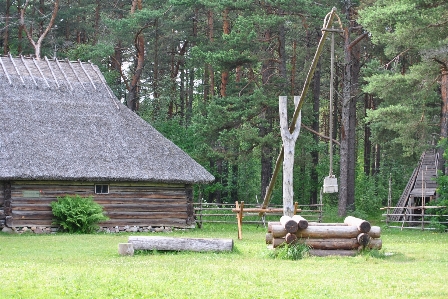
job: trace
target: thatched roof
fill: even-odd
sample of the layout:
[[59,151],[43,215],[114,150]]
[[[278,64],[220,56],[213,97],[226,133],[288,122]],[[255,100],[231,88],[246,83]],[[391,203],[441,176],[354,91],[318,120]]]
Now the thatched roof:
[[184,183],[202,183],[214,181],[214,177],[184,152],[120,102],[111,92],[97,66],[88,63],[61,61],[44,59],[40,60],[21,57],[17,58],[0,56],[0,180],[25,179],[47,180],[140,181]]

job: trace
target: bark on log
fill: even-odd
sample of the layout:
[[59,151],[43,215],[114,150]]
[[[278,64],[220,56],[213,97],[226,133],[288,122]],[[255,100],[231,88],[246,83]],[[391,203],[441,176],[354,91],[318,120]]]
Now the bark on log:
[[274,238],[272,234],[273,233],[266,233],[266,238],[265,236],[266,244],[272,244]]
[[356,238],[352,238],[348,239],[299,239],[298,242],[301,243],[305,244],[309,246],[313,249],[332,250],[354,250],[359,248],[360,246]]
[[298,228],[298,223],[292,219],[292,217],[285,215],[280,218],[280,222],[282,226],[283,226],[287,233],[293,233],[297,232]]
[[311,249],[308,253],[312,256],[324,257],[329,256],[356,256],[357,252],[357,250],[325,250],[315,249]]
[[188,251],[233,251],[233,239],[223,239],[201,238],[180,238],[151,236],[129,236],[128,242],[133,244],[135,250],[159,250]]
[[370,243],[371,237],[366,233],[360,233],[357,237],[357,241],[360,246],[365,247]]
[[281,245],[285,243],[286,242],[284,238],[274,238],[272,243],[272,247],[275,248],[276,248]]
[[280,225],[282,224],[278,221],[269,221],[267,225],[267,228],[268,232],[272,232],[272,226],[275,225]]
[[349,225],[350,226],[354,226],[358,228],[359,232],[363,233],[367,233],[370,231],[371,227],[370,223],[368,221],[358,218],[351,216],[347,216],[344,221],[344,223]]
[[[301,230],[299,229],[296,233],[297,237],[302,238],[339,238],[343,239],[356,238],[359,234],[358,228],[354,226],[308,226],[308,228]],[[276,236],[274,233],[274,237]]]
[[307,220],[303,217],[299,215],[295,215],[291,218],[297,223],[298,227],[298,229],[306,229],[308,226],[309,225]]
[[382,240],[380,239],[371,239],[369,244],[368,247],[368,248],[372,249],[376,249],[380,250],[382,247]]
[[372,226],[369,232],[370,233],[368,233],[371,238],[380,238],[381,232],[381,228],[378,226]]
[[347,224],[343,223],[324,223],[314,222],[310,222],[309,221],[308,226],[348,226]]
[[[272,233],[274,238],[284,238],[286,236],[287,232],[285,228],[280,224],[273,224],[275,225],[271,225],[271,233]],[[297,234],[297,233],[298,232],[294,233]]]

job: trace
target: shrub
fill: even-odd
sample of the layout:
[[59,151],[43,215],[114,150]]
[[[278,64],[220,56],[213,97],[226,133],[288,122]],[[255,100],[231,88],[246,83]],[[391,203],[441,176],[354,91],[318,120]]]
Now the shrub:
[[51,203],[52,211],[55,218],[53,223],[62,227],[64,231],[68,231],[70,233],[94,233],[98,228],[98,223],[110,219],[104,215],[102,206],[93,201],[93,197],[82,197],[78,195],[71,196],[67,195],[63,197],[58,197],[57,201]]
[[310,248],[308,245],[300,243],[296,243],[292,244],[284,244],[280,246],[270,253],[270,257],[277,259],[290,260],[298,260],[303,258],[309,255],[309,252]]

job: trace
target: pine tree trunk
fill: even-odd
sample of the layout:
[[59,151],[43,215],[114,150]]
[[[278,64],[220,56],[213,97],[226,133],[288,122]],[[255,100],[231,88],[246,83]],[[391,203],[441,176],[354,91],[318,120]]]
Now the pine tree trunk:
[[[225,97],[226,95],[226,91],[228,82],[229,74],[229,70],[226,69],[221,72],[221,82],[220,93],[221,97]],[[226,35],[230,34],[230,27],[229,14],[229,10],[227,7],[223,12],[222,17],[223,15],[223,34]]]
[[8,54],[10,50],[9,45],[9,27],[10,19],[9,21],[10,15],[11,0],[6,0],[5,22],[4,28],[3,39],[3,54],[6,55]]
[[[441,97],[442,101],[441,118],[441,138],[448,138],[448,65],[446,65],[442,68],[441,75]],[[445,163],[443,156],[443,149],[439,149],[438,167],[446,176],[448,173],[448,167]]]

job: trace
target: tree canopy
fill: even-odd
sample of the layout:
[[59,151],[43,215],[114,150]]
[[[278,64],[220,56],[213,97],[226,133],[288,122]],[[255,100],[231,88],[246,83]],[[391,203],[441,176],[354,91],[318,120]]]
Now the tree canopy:
[[[333,28],[344,31],[335,33],[334,111],[329,111],[330,51],[329,43],[324,47],[302,109],[302,130],[295,147],[294,172],[294,200],[300,203],[317,203],[323,179],[329,172],[329,129],[333,129],[335,161],[334,172],[340,179],[341,196],[326,194],[323,199],[330,206],[339,205],[340,214],[355,210],[359,213],[375,213],[387,198],[389,175],[393,177],[393,198],[397,200],[421,152],[448,135],[447,99],[448,95],[448,2],[440,0],[335,0],[231,1],[172,0],[168,1],[80,0],[5,0],[0,2],[0,44],[3,55],[19,55],[90,61],[99,66],[117,97],[208,169],[217,179],[215,183],[201,188],[203,199],[211,202],[262,201],[282,144],[278,111],[279,96],[288,96],[288,114],[293,115],[293,96],[299,96],[322,33],[323,18],[336,6],[338,15]],[[280,179],[274,189],[271,203],[282,203]],[[333,124],[328,123],[333,114]]]

